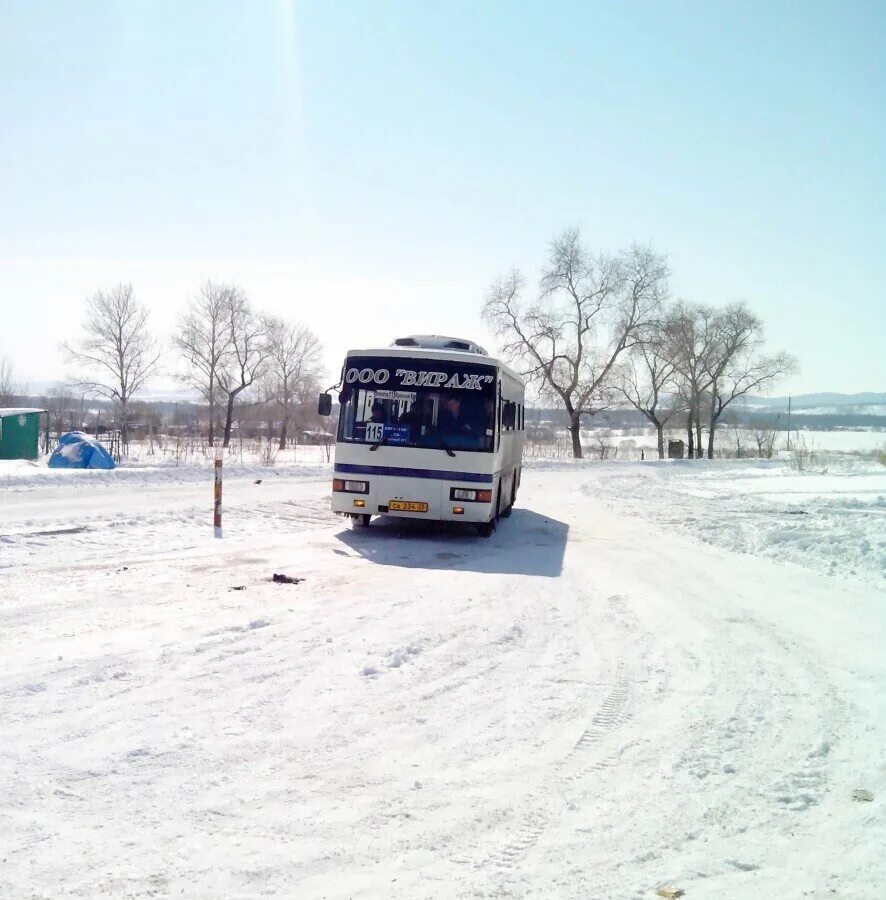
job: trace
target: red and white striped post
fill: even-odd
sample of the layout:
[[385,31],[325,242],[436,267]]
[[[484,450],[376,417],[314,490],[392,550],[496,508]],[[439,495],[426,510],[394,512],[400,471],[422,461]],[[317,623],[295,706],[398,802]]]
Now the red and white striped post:
[[222,459],[219,457],[214,460],[214,535],[217,539],[222,537]]

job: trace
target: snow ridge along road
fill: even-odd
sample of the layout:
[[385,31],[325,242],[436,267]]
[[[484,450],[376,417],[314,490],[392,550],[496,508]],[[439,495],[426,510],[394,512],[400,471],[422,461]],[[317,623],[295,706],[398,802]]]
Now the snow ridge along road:
[[[874,897],[886,883],[883,748],[886,717],[883,592],[868,567],[858,577],[825,575],[812,557],[809,568],[699,543],[690,529],[667,530],[673,510],[650,503],[651,491],[628,487],[652,475],[642,464],[619,467],[552,465],[526,470],[517,510],[486,542],[462,531],[387,524],[353,532],[327,512],[328,482],[322,471],[286,472],[254,485],[250,474],[226,480],[226,540],[211,539],[211,486],[181,483],[139,491],[111,482],[91,491],[50,484],[0,494],[0,639],[5,678],[0,689],[0,897],[651,897],[661,884],[676,883],[691,897]],[[664,487],[681,509],[710,517],[717,528],[714,477],[733,483],[743,469],[725,464],[697,481],[682,473]],[[269,583],[275,570],[307,579],[297,586]],[[65,524],[87,526],[83,532],[36,535]],[[851,802],[858,786],[874,791],[874,803]],[[768,475],[774,492],[792,476]]]

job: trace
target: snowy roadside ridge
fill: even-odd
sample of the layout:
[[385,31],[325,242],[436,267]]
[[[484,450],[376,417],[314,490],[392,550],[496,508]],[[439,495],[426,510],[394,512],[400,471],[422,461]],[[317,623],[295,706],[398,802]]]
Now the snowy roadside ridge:
[[886,474],[881,467],[860,466],[852,473],[824,475],[798,473],[782,465],[773,471],[772,485],[757,480],[765,473],[714,460],[708,471],[696,470],[698,477],[688,478],[689,471],[682,466],[667,471],[634,464],[617,473],[611,467],[583,483],[581,491],[654,526],[678,532],[719,548],[794,564],[832,576],[857,580],[886,589]]
[[[152,465],[122,465],[113,470],[51,469],[44,465],[18,461],[0,466],[0,490],[27,490],[51,486],[94,487],[100,485],[124,485],[185,484],[198,483],[212,478],[213,461],[208,459],[205,463],[178,465],[173,463]],[[254,463],[225,461],[223,469],[225,479],[263,479],[272,480],[276,478],[326,478],[331,471],[332,463],[304,462],[267,466]]]

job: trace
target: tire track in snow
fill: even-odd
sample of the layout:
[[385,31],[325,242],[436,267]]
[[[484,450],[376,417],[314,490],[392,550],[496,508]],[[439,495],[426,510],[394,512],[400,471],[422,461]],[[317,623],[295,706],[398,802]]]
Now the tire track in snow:
[[[729,835],[739,848],[746,844],[745,832],[774,827],[789,835],[800,825],[797,817],[822,802],[829,787],[832,752],[848,726],[846,706],[835,692],[825,669],[810,649],[780,634],[774,627],[744,616],[710,619],[711,628],[737,626],[728,655],[708,656],[711,671],[707,690],[700,694],[684,726],[681,711],[674,723],[671,740],[657,741],[653,750],[640,748],[630,761],[637,771],[654,752],[658,769],[668,771],[665,782],[649,781],[645,787],[646,805],[637,800],[619,810],[625,819],[637,823],[633,850],[614,866],[610,875],[626,888],[643,889],[645,876],[679,862],[701,836],[712,833]],[[752,855],[708,860],[700,875],[707,878],[735,870],[753,872],[763,863]],[[643,815],[643,810],[676,791],[680,793],[681,803],[657,820]],[[727,708],[718,708],[723,682],[739,688]],[[801,698],[808,695],[818,698],[815,704],[805,704]],[[758,810],[755,819],[748,819],[747,809]]]
[[622,722],[626,716],[626,709],[629,693],[629,686],[628,681],[624,674],[624,660],[619,660],[615,674],[615,683],[591,721],[590,725],[580,736],[574,746],[574,750],[581,751],[588,750]]
[[[566,792],[583,781],[591,771],[611,768],[618,761],[619,751],[603,757],[599,756],[601,745],[631,717],[631,683],[639,681],[644,668],[630,669],[626,656],[620,655],[616,660],[609,690],[567,753],[552,765],[547,776],[537,788],[527,793],[520,802],[521,812],[515,812],[516,823],[504,843],[495,850],[474,863],[474,868],[479,871],[493,871],[514,890],[518,867],[527,853],[538,844],[549,824],[567,809],[574,808]],[[639,626],[624,597],[612,594],[606,601],[603,616],[642,646],[650,635],[639,633]]]

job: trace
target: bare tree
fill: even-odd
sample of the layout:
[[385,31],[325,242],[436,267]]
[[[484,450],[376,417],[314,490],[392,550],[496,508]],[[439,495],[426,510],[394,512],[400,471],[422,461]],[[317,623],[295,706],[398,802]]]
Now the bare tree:
[[76,346],[66,342],[62,346],[69,360],[84,369],[84,373],[74,381],[78,386],[111,400],[119,412],[121,435],[124,445],[127,441],[127,412],[132,395],[145,385],[158,371],[161,354],[148,328],[148,310],[135,299],[132,285],[121,283],[108,292],[99,291],[86,301],[86,314],[82,338]]
[[199,290],[180,319],[173,341],[183,357],[188,367],[183,376],[184,382],[199,391],[209,408],[208,443],[211,448],[214,444],[214,431],[220,368],[225,355],[230,348],[231,334],[229,319],[229,310],[237,289],[233,285],[217,284],[208,279],[200,286]]
[[758,422],[751,427],[750,432],[752,439],[756,445],[758,451],[758,455],[767,459],[771,459],[774,453],[776,438],[778,433],[777,429],[778,417],[774,420],[765,420]]
[[784,352],[769,356],[758,355],[763,343],[763,328],[761,320],[749,310],[744,302],[736,302],[719,311],[711,320],[714,339],[712,352],[705,358],[704,371],[708,380],[709,404],[708,429],[708,457],[713,458],[716,425],[733,402],[753,391],[765,391],[779,378],[794,373],[797,369],[796,359]]
[[593,436],[593,440],[597,456],[601,461],[609,458],[610,453],[613,449],[612,438],[611,432],[605,430],[600,431],[596,431]]
[[552,397],[561,403],[568,416],[574,457],[582,457],[580,431],[582,418],[609,406],[615,389],[613,370],[621,354],[635,345],[642,330],[655,319],[666,292],[667,262],[650,248],[635,246],[614,256],[601,254],[593,259],[582,244],[578,230],[567,230],[551,244],[549,264],[542,272],[537,301],[527,304],[522,301],[523,280],[517,270],[493,283],[486,295],[483,316],[503,342],[502,353],[514,360],[539,395]]
[[267,399],[279,407],[282,418],[279,440],[279,449],[285,449],[294,406],[305,401],[309,394],[314,394],[322,372],[322,346],[317,335],[305,325],[292,323],[278,318],[268,318],[266,322],[269,355],[268,360],[265,392]]
[[678,302],[663,323],[663,353],[671,362],[674,368],[674,378],[679,396],[686,411],[687,449],[689,458],[702,458],[702,413],[709,384],[708,365],[716,343],[715,326],[716,311],[711,307]]
[[263,373],[270,353],[265,322],[253,312],[243,291],[234,286],[225,301],[225,325],[228,335],[228,346],[220,361],[216,380],[226,400],[226,413],[223,441],[225,449],[230,445],[234,408],[238,397],[252,386]]
[[0,406],[5,406],[18,401],[27,394],[28,388],[26,383],[16,377],[12,364],[6,356],[0,357]]
[[75,430],[81,427],[79,420],[83,417],[78,414],[78,402],[82,407],[82,401],[78,401],[64,384],[55,384],[41,401],[47,410],[50,432],[59,435],[66,429]]
[[739,459],[744,458],[746,454],[745,430],[737,414],[736,410],[729,410],[722,418],[720,425],[729,429],[732,439],[733,451],[720,451],[721,455]]
[[675,375],[675,366],[665,342],[663,332],[655,326],[645,339],[636,344],[630,354],[628,362],[620,369],[622,377],[620,385],[621,391],[630,404],[641,413],[656,428],[658,457],[665,459],[664,430],[668,423],[679,411],[673,397],[666,396],[665,391]]

